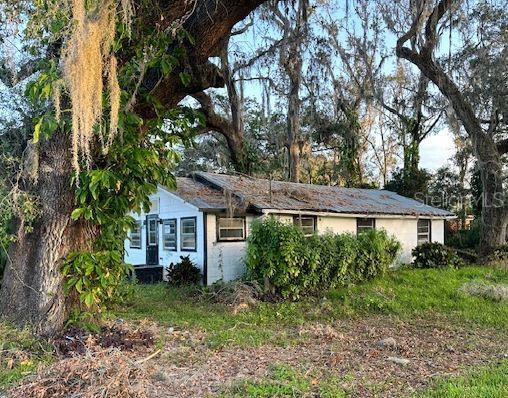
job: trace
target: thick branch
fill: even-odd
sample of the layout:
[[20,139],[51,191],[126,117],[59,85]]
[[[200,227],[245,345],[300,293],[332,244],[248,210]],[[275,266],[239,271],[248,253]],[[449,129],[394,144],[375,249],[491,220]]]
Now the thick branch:
[[[197,93],[211,87],[223,87],[224,81],[216,66],[209,62],[208,58],[219,53],[221,44],[229,36],[234,25],[245,18],[250,12],[263,2],[263,0],[239,0],[231,2],[227,6],[215,0],[198,0],[194,10],[191,15],[187,15],[189,8],[186,4],[194,2],[171,1],[167,0],[160,2],[161,13],[160,18],[169,24],[186,15],[186,19],[183,26],[196,41],[195,45],[186,45],[186,54],[181,66],[167,77],[163,78],[160,70],[148,70],[143,84],[144,88],[164,106],[169,107],[174,107],[187,95]],[[137,110],[145,117],[154,117],[154,111],[146,104],[139,104]],[[190,85],[185,86],[177,75],[183,71],[189,73],[192,79]]]

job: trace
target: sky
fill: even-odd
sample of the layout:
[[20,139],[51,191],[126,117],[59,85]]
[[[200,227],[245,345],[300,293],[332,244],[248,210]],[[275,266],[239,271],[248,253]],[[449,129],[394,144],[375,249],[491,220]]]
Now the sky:
[[421,161],[420,163],[421,167],[430,171],[435,171],[440,167],[446,164],[449,159],[455,154],[455,145],[451,133],[445,129],[442,129],[439,133],[427,137],[422,143],[420,149]]

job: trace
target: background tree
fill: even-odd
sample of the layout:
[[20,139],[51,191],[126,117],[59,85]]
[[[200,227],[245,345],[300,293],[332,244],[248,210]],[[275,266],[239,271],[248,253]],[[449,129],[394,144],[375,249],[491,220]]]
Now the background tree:
[[[411,3],[406,10],[413,16],[411,26],[397,41],[397,55],[416,65],[425,76],[437,86],[443,95],[447,98],[472,141],[473,150],[479,166],[483,188],[483,200],[481,249],[484,254],[496,246],[504,243],[508,218],[508,208],[504,186],[503,157],[508,151],[508,142],[504,136],[506,129],[506,79],[499,80],[504,74],[499,72],[506,59],[506,29],[502,29],[507,17],[503,6],[489,3],[476,4],[470,8],[466,5],[462,10],[464,14],[460,13],[462,1],[442,0],[438,2],[421,2]],[[442,34],[450,22],[461,23],[468,20],[465,39],[458,52],[465,66],[459,73],[453,74],[453,69],[447,71],[436,55],[436,50]],[[477,85],[467,85],[459,76],[473,76],[482,82]],[[481,104],[474,99],[480,99]]]

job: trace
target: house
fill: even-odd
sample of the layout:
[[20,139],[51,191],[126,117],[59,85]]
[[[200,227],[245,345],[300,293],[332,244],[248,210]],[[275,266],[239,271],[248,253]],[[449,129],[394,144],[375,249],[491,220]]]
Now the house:
[[246,244],[252,220],[273,215],[283,221],[298,224],[306,234],[330,232],[337,233],[357,233],[370,228],[384,229],[399,240],[403,248],[399,262],[411,262],[411,249],[420,243],[430,241],[444,243],[444,221],[455,216],[447,211],[436,208],[385,190],[347,188],[274,181],[243,176],[197,172],[186,178],[177,178],[177,190],[171,190],[161,186],[151,197],[152,206],[147,214],[132,214],[137,221],[137,228],[131,231],[125,243],[125,262],[136,265],[136,275],[142,280],[159,280],[164,277],[165,269],[170,263],[179,261],[181,255],[188,255],[202,271],[204,284],[210,284],[219,280],[232,280],[243,275]]

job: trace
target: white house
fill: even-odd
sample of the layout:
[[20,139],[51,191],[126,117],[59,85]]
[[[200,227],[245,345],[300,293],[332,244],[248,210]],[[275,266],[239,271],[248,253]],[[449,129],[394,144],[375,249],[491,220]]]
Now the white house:
[[451,213],[384,190],[356,189],[275,181],[241,176],[197,172],[186,178],[177,178],[177,189],[173,191],[162,187],[151,197],[152,206],[148,214],[132,214],[137,221],[138,228],[130,232],[125,244],[125,262],[135,265],[139,280],[159,280],[164,277],[165,268],[172,262],[178,262],[181,255],[188,255],[202,271],[204,284],[210,284],[219,280],[230,280],[240,277],[244,271],[244,256],[251,223],[254,219],[270,215],[298,225],[308,234],[329,232],[338,233],[356,233],[369,228],[384,229],[399,240],[403,248],[399,262],[411,262],[411,249],[421,242],[432,241],[444,243],[444,220],[455,216]]

